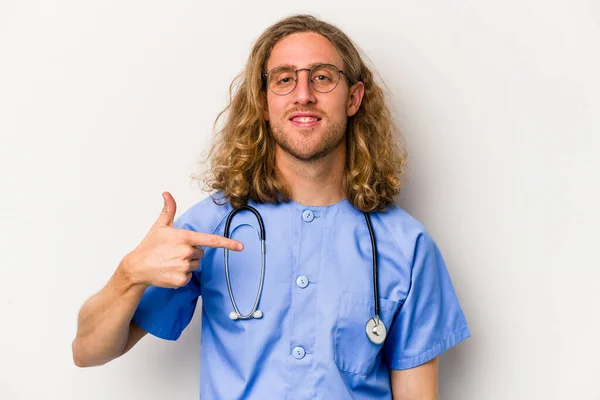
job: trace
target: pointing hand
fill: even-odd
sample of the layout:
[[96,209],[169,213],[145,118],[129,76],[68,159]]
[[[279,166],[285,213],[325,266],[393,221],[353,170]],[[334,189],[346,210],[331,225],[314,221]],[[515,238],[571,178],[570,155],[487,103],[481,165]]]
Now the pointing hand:
[[204,250],[196,246],[204,246],[214,248],[225,248],[236,251],[240,251],[244,248],[240,242],[217,235],[197,232],[173,227],[177,204],[169,192],[163,192],[164,206],[159,216],[141,243],[123,259],[122,266],[124,271],[133,283],[148,286],[155,286],[169,288],[176,288],[187,285],[192,276],[192,272],[198,269],[200,265],[200,260],[204,255]]

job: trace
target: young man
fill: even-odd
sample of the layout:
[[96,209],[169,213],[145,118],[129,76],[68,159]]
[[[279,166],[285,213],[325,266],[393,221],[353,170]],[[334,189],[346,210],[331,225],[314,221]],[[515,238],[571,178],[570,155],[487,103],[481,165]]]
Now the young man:
[[[393,139],[394,128],[382,91],[349,38],[336,27],[309,16],[292,16],[268,28],[256,42],[228,109],[227,120],[211,153],[211,174],[206,182],[216,193],[192,207],[174,221],[176,205],[170,194],[164,192],[164,210],[139,246],[125,256],[108,284],[82,306],[72,352],[77,366],[101,365],[125,353],[147,333],[175,341],[192,318],[198,297],[202,296],[201,398],[209,399],[437,399],[438,355],[471,335],[439,250],[422,225],[393,203],[393,197],[399,193],[405,158]],[[228,218],[233,210],[239,210],[233,219]]]

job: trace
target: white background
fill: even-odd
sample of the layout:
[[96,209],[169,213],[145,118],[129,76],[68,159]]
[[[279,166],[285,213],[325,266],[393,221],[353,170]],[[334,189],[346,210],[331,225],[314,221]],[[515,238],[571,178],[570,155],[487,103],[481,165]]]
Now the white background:
[[410,181],[398,202],[426,225],[442,250],[474,337],[441,356],[440,398],[458,400],[557,399],[599,399],[600,277],[596,255],[600,233],[599,193],[600,107],[600,2],[593,0],[335,1],[269,2],[237,1],[34,1],[0,0],[0,399],[196,399],[199,391],[199,312],[178,343],[147,337],[126,356],[100,368],[79,369],[72,364],[70,345],[75,333],[77,312],[82,303],[105,284],[123,255],[137,245],[162,209],[161,191],[172,191],[181,212],[206,196],[190,178],[209,145],[215,116],[226,105],[228,84],[242,68],[254,40],[268,25],[293,12],[311,12],[342,27],[368,55],[389,89],[393,112],[404,134],[410,155]]

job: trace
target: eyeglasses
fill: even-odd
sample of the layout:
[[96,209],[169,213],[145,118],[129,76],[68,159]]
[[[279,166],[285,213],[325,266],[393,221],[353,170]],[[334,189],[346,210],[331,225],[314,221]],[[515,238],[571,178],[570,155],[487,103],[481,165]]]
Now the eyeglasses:
[[275,94],[281,96],[287,95],[293,91],[297,85],[299,71],[309,71],[309,81],[311,85],[317,92],[326,93],[333,91],[339,83],[340,77],[344,72],[333,65],[329,64],[319,64],[309,68],[303,68],[294,70],[293,68],[284,66],[276,67],[267,73],[263,73],[263,77],[266,78],[269,89]]

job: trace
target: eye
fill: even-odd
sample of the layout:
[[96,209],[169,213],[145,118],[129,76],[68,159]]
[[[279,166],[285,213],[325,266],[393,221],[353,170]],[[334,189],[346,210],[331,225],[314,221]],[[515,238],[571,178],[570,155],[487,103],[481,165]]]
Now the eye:
[[280,86],[285,86],[292,85],[295,80],[295,73],[293,70],[286,68],[280,68],[282,69],[277,69],[273,71],[270,77],[270,82],[275,85]]
[[330,80],[332,80],[327,76],[323,75],[319,75],[314,78],[317,81],[322,82],[326,82]]
[[312,82],[321,85],[329,85],[337,80],[338,72],[337,68],[331,65],[317,65],[312,71]]

